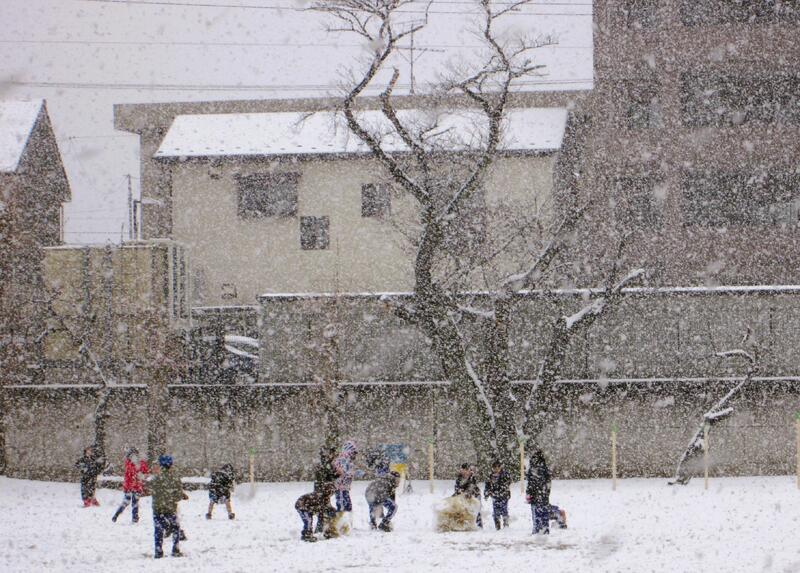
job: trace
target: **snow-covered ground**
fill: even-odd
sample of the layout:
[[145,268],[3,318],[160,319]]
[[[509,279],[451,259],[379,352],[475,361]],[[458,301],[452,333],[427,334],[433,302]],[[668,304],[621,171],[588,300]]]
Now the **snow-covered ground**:
[[207,492],[195,490],[181,507],[181,519],[189,539],[181,545],[186,557],[152,561],[152,525],[149,499],[144,500],[141,522],[132,525],[129,510],[113,525],[110,516],[122,493],[110,490],[99,490],[100,508],[82,509],[77,484],[38,482],[0,478],[0,572],[167,571],[218,572],[235,571],[317,572],[330,571],[384,572],[391,571],[484,572],[667,571],[671,572],[800,571],[800,495],[793,477],[715,478],[706,492],[700,479],[685,487],[669,487],[663,479],[623,479],[615,492],[607,480],[554,481],[552,499],[568,511],[569,530],[554,530],[549,537],[532,537],[529,507],[524,504],[516,484],[511,502],[512,528],[498,532],[490,526],[476,533],[434,533],[432,505],[450,493],[451,482],[436,482],[436,494],[430,494],[428,482],[414,482],[414,493],[400,496],[394,533],[369,532],[363,494],[367,482],[354,484],[355,529],[349,537],[310,544],[299,541],[300,522],[293,508],[295,498],[311,488],[307,483],[259,484],[253,497],[248,484],[239,486],[234,499],[235,521],[227,520],[223,506],[217,506],[212,522],[205,519]]

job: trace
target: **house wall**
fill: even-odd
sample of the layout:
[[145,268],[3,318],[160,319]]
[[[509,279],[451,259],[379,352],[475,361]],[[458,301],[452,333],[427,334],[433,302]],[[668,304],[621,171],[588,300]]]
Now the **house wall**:
[[[405,193],[393,192],[391,217],[385,219],[361,217],[361,184],[386,180],[375,160],[357,159],[311,160],[292,162],[259,160],[241,162],[233,159],[216,162],[192,161],[173,164],[171,178],[174,211],[172,232],[174,239],[187,246],[194,272],[195,303],[202,306],[253,304],[260,293],[301,292],[375,292],[408,290],[413,286],[411,245],[405,235],[414,230],[415,208]],[[514,209],[535,213],[551,196],[554,160],[552,156],[500,157],[492,167],[485,185],[485,198],[490,211],[497,210],[497,221],[507,220]],[[297,216],[242,219],[237,215],[237,188],[235,176],[275,170],[300,173]],[[300,243],[300,216],[327,216],[330,220],[330,247],[325,250],[302,250]],[[223,284],[235,284],[236,298],[223,296]],[[500,266],[509,272],[519,270],[502,260]],[[488,224],[486,228],[497,229],[497,225]]]

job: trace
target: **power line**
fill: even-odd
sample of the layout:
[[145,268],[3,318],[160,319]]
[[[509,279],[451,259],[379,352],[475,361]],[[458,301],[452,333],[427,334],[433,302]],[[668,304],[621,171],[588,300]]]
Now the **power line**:
[[[364,44],[322,43],[311,43],[307,42],[297,43],[230,42],[198,42],[194,41],[180,42],[149,41],[105,40],[67,40],[49,39],[43,40],[21,39],[0,39],[0,44],[85,45],[111,45],[134,46],[170,46],[207,47],[291,47],[295,48],[312,47],[355,48],[362,48]],[[480,48],[486,46],[479,44],[470,45],[465,44],[424,44],[420,48]],[[593,46],[570,46],[550,45],[542,49],[593,49]]]
[[[253,84],[231,85],[207,84],[147,84],[91,82],[82,83],[76,82],[26,81],[11,80],[2,83],[8,86],[24,86],[69,89],[102,89],[125,90],[178,91],[271,91],[328,91],[340,87],[335,84],[281,84],[265,85]],[[552,80],[533,80],[518,82],[514,86],[563,85],[582,84],[595,81],[593,78],[576,78],[574,79]],[[410,85],[404,84],[398,84],[397,89],[408,89]]]
[[[102,4],[155,6],[180,7],[221,8],[285,11],[302,12],[306,9],[289,6],[227,4],[207,2],[169,2],[162,0],[76,0],[82,2],[88,2]],[[472,15],[483,14],[480,12],[435,10],[408,9],[400,9],[395,12],[401,14],[427,14]],[[505,15],[518,16],[530,15],[549,16],[593,16],[592,12],[587,13],[569,12],[529,12],[520,10],[509,12]],[[538,6],[545,6],[549,4],[538,4]]]

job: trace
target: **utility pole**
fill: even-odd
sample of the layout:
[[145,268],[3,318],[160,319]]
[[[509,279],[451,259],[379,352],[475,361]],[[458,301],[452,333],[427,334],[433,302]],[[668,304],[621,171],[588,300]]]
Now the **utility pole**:
[[128,197],[129,219],[129,240],[133,240],[135,237],[135,221],[134,206],[132,192],[132,179],[130,174],[126,174],[127,184]]
[[[415,95],[415,83],[414,64],[417,59],[427,52],[445,52],[442,49],[422,48],[415,47],[414,40],[414,31],[410,35],[410,44],[406,46],[400,46],[396,47],[401,51],[397,52],[409,63],[410,69],[410,95]],[[409,50],[409,54],[407,57],[401,50]],[[417,53],[415,56],[415,50]]]

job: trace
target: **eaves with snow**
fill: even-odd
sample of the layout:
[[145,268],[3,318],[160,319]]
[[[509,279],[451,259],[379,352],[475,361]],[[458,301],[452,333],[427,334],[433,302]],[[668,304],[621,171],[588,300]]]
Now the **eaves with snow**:
[[[370,150],[358,137],[351,133],[341,112],[322,112],[312,113],[284,112],[280,113],[247,113],[180,115],[175,118],[154,157],[167,159],[174,158],[322,155],[368,154]],[[400,121],[422,136],[425,148],[431,152],[479,150],[485,146],[488,128],[486,116],[477,109],[448,110],[442,113],[412,109],[397,111]],[[563,108],[512,108],[505,115],[500,151],[507,153],[547,153],[560,149],[567,120],[567,110]],[[408,152],[407,147],[381,111],[370,110],[357,112],[358,119],[374,134],[378,135],[383,150],[390,153]]]
[[40,99],[33,101],[0,101],[0,173],[13,173],[17,171],[20,162],[42,108],[44,101]]

